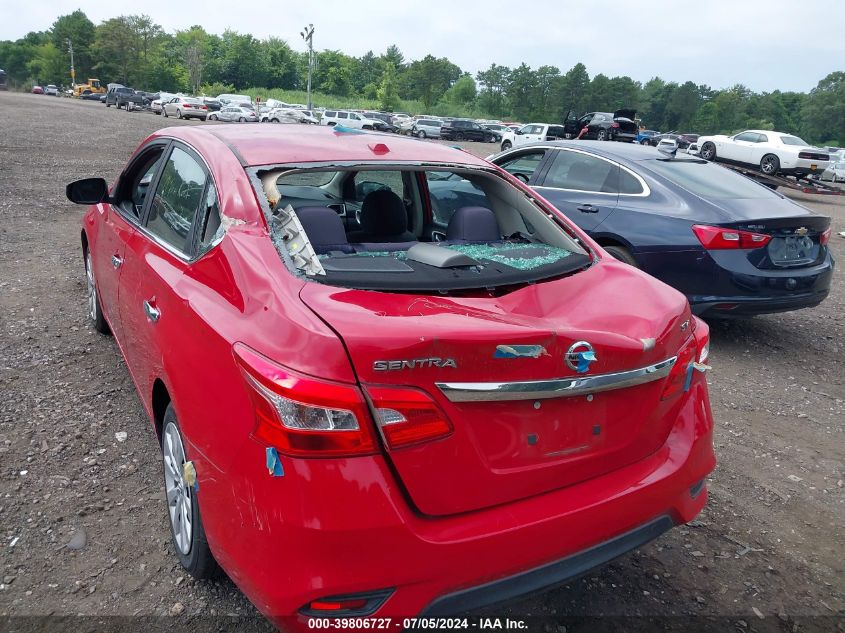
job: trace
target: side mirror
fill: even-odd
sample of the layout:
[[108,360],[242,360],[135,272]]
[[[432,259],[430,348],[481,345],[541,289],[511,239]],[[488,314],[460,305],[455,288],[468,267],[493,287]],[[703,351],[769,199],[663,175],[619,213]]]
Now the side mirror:
[[85,205],[98,204],[109,200],[107,182],[102,178],[86,178],[69,183],[66,187],[66,196],[72,202]]
[[516,130],[515,133],[517,135],[521,135],[524,133],[520,130]]

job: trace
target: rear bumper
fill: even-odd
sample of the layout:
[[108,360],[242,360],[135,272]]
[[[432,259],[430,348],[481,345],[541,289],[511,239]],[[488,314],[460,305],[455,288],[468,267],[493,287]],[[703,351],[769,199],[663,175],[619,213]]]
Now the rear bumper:
[[391,594],[374,616],[399,618],[482,606],[503,597],[513,598],[566,581],[655,537],[671,525],[691,521],[706,503],[707,491],[700,483],[716,466],[712,445],[712,419],[704,376],[696,371],[688,395],[679,405],[673,426],[663,445],[647,458],[590,480],[504,505],[446,517],[423,517],[411,505],[383,456],[317,460],[283,459],[284,477],[268,476],[263,446],[248,439],[224,474],[192,455],[199,473],[199,500],[211,548],[226,572],[263,613],[284,627],[307,628],[307,618],[298,611],[311,601],[331,596],[387,591]]
[[702,249],[676,252],[652,253],[635,253],[638,262],[645,271],[686,294],[694,314],[701,316],[747,316],[788,311],[815,306],[821,303],[829,294],[835,263],[828,251],[820,263],[802,268],[760,269],[750,264],[746,251],[706,251]]
[[619,536],[555,562],[499,580],[438,598],[423,611],[422,616],[447,616],[477,610],[484,607],[526,597],[561,585],[652,541],[674,526],[674,522],[670,516],[664,515]]
[[615,128],[611,128],[611,138],[616,141],[629,142],[633,142],[636,140],[637,134],[636,132],[628,132],[620,130],[614,132],[613,129]]

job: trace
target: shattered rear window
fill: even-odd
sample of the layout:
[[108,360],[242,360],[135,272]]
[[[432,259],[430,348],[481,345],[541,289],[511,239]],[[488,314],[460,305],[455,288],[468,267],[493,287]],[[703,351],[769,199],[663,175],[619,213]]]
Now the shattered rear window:
[[377,163],[312,169],[255,169],[269,205],[268,217],[271,239],[290,268],[311,281],[355,289],[442,294],[454,291],[491,291],[497,288],[511,288],[572,274],[591,264],[592,258],[582,245],[534,203],[531,197],[491,170],[424,166],[389,166]]

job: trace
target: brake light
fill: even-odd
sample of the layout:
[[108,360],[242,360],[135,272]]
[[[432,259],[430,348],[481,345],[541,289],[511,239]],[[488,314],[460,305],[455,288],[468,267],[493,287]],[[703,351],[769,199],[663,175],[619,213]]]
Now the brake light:
[[237,342],[233,347],[235,359],[246,381],[255,412],[256,426],[253,433],[255,437],[286,455],[301,457],[334,457],[372,454],[377,452],[375,439],[368,422],[370,417],[367,405],[360,390],[355,385],[326,381],[304,375],[277,364],[243,344]]
[[826,246],[829,242],[830,238],[832,234],[832,226],[819,235],[819,242],[821,246]]
[[765,246],[772,239],[770,235],[706,225],[693,225],[692,230],[705,249],[712,250],[739,249],[755,249]]
[[684,343],[677,355],[677,359],[666,381],[661,400],[667,400],[687,389],[691,378],[691,372],[697,369],[703,371],[709,368],[705,364],[709,357],[709,326],[696,316],[691,317],[693,333]]
[[695,339],[691,336],[683,345],[677,356],[677,359],[666,381],[661,400],[666,400],[674,396],[683,391],[686,385],[687,375],[690,363],[694,362],[696,357],[696,352]]
[[185,108],[190,108],[194,107],[190,104],[187,103],[183,104]]
[[453,427],[445,414],[433,400],[423,391],[408,387],[392,387],[367,385],[365,389],[373,404],[375,411],[377,424],[387,445],[393,450],[445,437],[452,433]]

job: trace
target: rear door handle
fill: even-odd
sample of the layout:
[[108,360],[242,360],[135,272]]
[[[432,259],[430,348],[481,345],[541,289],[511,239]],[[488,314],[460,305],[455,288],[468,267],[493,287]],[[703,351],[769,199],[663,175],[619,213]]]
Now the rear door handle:
[[122,265],[123,261],[121,257],[116,254],[114,255],[113,255],[111,260],[114,268],[117,269]]
[[143,305],[144,311],[147,317],[152,323],[157,323],[161,315],[161,311],[152,304],[148,300],[144,300]]
[[577,209],[582,212],[587,213],[598,213],[600,209],[590,204],[583,204],[585,205],[578,206]]

